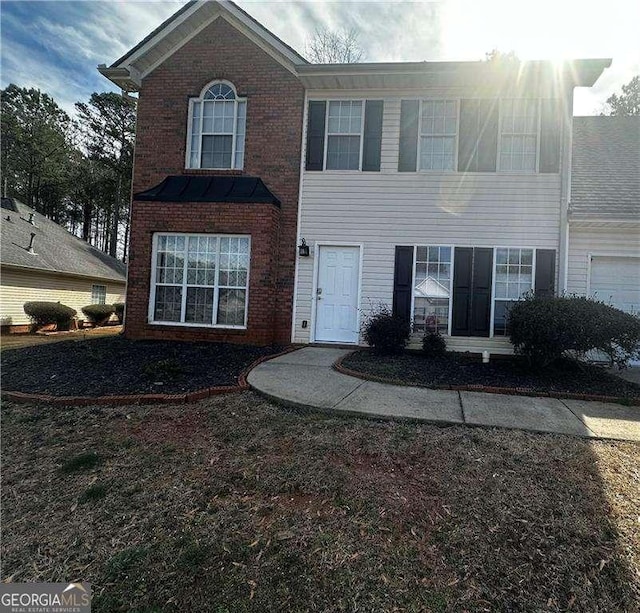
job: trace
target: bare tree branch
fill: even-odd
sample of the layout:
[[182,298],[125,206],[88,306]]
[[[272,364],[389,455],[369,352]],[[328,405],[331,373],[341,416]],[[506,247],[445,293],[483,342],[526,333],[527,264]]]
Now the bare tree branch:
[[314,36],[306,45],[306,55],[312,63],[326,64],[333,63],[355,63],[363,61],[364,57],[364,51],[359,42],[359,32],[354,28],[337,31],[332,31],[325,27],[321,27],[316,29]]

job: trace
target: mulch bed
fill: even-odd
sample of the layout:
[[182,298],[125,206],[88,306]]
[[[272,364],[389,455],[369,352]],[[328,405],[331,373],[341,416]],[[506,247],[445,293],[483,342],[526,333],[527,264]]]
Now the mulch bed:
[[211,611],[216,613],[391,612],[635,612],[640,598],[640,535],[638,519],[640,445],[626,442],[590,441],[567,436],[453,426],[381,422],[284,410],[249,392],[206,399],[198,404],[145,407],[45,407],[5,402],[2,409],[2,581],[35,582],[82,580],[92,583],[94,613]]
[[536,393],[576,394],[597,395],[634,399],[640,398],[640,386],[605,372],[602,368],[589,364],[580,364],[567,360],[545,369],[531,371],[523,360],[516,357],[493,358],[489,364],[484,364],[478,359],[454,353],[448,353],[441,357],[427,357],[417,352],[409,352],[396,356],[379,356],[367,350],[359,350],[342,359],[341,365],[354,372],[367,376],[382,377],[400,383],[430,387],[485,386],[489,388],[509,388]]
[[239,375],[253,362],[262,357],[277,353],[282,347],[260,347],[221,343],[192,343],[172,341],[136,341],[117,336],[77,342],[57,343],[3,351],[2,357],[2,390],[58,396],[120,396],[130,394],[172,394],[190,392],[209,387],[237,385]]

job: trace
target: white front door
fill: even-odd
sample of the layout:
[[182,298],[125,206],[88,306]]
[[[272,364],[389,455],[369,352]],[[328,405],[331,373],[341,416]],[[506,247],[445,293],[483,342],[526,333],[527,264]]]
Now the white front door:
[[315,342],[330,342],[357,343],[359,338],[358,323],[358,303],[360,251],[359,247],[327,246],[321,246],[319,250],[317,289],[315,297],[316,303]]

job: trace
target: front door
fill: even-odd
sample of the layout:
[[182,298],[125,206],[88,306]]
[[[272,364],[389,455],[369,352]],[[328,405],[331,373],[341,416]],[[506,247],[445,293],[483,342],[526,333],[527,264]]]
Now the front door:
[[315,297],[316,309],[315,342],[326,342],[357,343],[359,338],[358,323],[358,304],[360,251],[359,247],[328,246],[320,246],[319,254],[317,288]]

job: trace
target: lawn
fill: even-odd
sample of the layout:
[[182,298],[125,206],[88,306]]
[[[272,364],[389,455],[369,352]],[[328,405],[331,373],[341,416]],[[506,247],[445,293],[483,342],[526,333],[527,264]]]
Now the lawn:
[[194,343],[154,340],[131,340],[118,335],[104,338],[87,338],[85,342],[41,345],[3,351],[2,357],[2,390],[48,394],[59,396],[88,396],[160,393],[180,393],[194,391],[207,387],[236,385],[241,372],[259,358],[277,352],[281,348],[219,343]]
[[3,562],[1,579],[20,582],[86,580],[93,584],[93,611],[206,611],[223,612],[342,611],[636,611],[640,596],[640,534],[638,518],[640,447],[636,444],[487,429],[371,421],[288,411],[249,392],[212,398],[194,405],[114,408],[105,407],[57,408],[6,403],[3,408],[2,453]]
[[380,357],[369,350],[359,350],[342,359],[342,365],[351,371],[367,376],[371,375],[400,383],[430,387],[442,387],[472,385],[523,389],[531,392],[604,395],[621,398],[640,398],[640,385],[621,379],[599,366],[565,360],[543,369],[532,369],[520,358],[512,356],[494,357],[489,364],[483,364],[481,360],[452,352],[438,357],[428,357],[419,352],[406,352],[400,355]]

